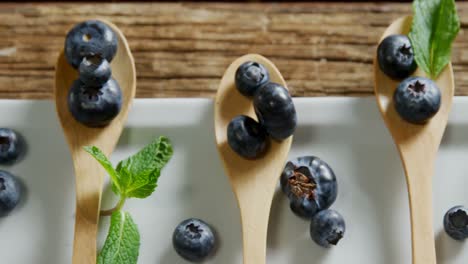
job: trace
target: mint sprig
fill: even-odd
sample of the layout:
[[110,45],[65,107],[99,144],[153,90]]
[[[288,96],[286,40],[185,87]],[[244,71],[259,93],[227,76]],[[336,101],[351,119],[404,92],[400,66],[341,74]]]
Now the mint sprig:
[[411,30],[409,35],[413,48],[416,62],[421,69],[432,78],[435,79],[450,61],[452,44],[456,37],[460,29],[460,23],[454,0],[414,0],[413,5],[414,15]]
[[170,159],[173,153],[172,145],[167,137],[159,137],[134,155],[120,162],[114,170],[112,164],[102,151],[96,147],[85,147],[84,150],[94,157],[103,167],[107,172],[111,178],[113,191],[120,197],[118,204],[113,208],[109,210],[101,212],[101,215],[112,215],[109,232],[104,245],[97,259],[98,264],[136,264],[138,259],[140,242],[140,236],[136,225],[128,212],[122,212],[121,210],[127,198],[145,198],[151,195],[155,190],[161,171]]

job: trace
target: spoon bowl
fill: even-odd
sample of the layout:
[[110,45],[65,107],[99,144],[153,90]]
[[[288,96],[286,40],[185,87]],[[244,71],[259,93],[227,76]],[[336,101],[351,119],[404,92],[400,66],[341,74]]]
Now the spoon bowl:
[[96,241],[103,184],[103,180],[106,173],[99,163],[83,150],[83,146],[97,146],[107,155],[111,154],[117,143],[128,115],[129,108],[135,95],[136,85],[136,72],[133,57],[125,37],[117,27],[111,23],[103,21],[113,29],[118,38],[118,48],[117,53],[111,64],[113,76],[118,82],[122,90],[123,101],[121,111],[108,126],[97,128],[90,128],[76,121],[69,111],[67,100],[69,90],[72,84],[78,77],[77,71],[68,64],[62,51],[59,56],[56,66],[54,93],[57,113],[64,133],[70,149],[75,170],[76,188],[76,208],[73,259],[73,264],[96,263],[97,255],[97,248]]
[[254,61],[264,65],[269,71],[271,81],[286,87],[286,83],[277,68],[267,59],[257,54],[249,54],[235,60],[227,69],[221,81],[215,100],[215,115],[214,122],[217,147],[238,203],[240,209],[242,226],[244,264],[264,264],[266,260],[266,244],[268,223],[271,205],[276,185],[287,158],[291,146],[292,136],[281,142],[272,140],[266,154],[259,159],[251,160],[244,159],[233,151],[227,143],[227,128],[229,123],[235,116],[243,114],[251,117],[257,120],[254,110],[252,100],[240,94],[235,87],[235,74],[238,67],[246,61]]
[[[406,122],[397,113],[393,104],[393,95],[399,82],[388,77],[380,70],[376,56],[374,62],[375,94],[379,109],[386,125],[392,136],[400,155],[406,176],[410,206],[412,232],[412,252],[413,264],[436,264],[436,259],[433,226],[432,187],[432,181],[435,159],[446,127],[454,93],[454,78],[451,64],[447,65],[438,78],[434,80],[441,91],[442,99],[440,109],[437,114],[424,125],[417,125]],[[393,34],[409,34],[413,18],[409,16],[398,19],[390,25],[382,36],[381,41],[386,37]],[[426,76],[422,70],[416,69],[415,76]]]

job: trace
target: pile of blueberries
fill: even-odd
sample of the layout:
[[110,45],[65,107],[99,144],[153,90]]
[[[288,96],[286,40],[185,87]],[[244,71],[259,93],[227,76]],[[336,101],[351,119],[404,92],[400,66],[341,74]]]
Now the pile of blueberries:
[[389,77],[395,80],[402,80],[396,89],[393,98],[395,109],[404,120],[414,124],[424,124],[439,111],[441,104],[441,93],[435,82],[430,79],[423,77],[409,77],[416,70],[417,66],[410,40],[406,35],[390,35],[379,44],[377,52],[378,63],[381,70]]
[[[26,150],[26,145],[23,137],[17,132],[8,128],[0,128],[0,165],[12,165],[18,162],[24,157]],[[0,169],[0,216],[6,216],[17,206],[21,198],[22,192],[21,184],[17,177],[6,171]]]
[[[377,56],[380,69],[389,77],[395,80],[403,80],[398,86],[394,94],[394,105],[396,110],[403,119],[414,124],[424,124],[437,113],[441,105],[441,93],[435,82],[427,78],[421,77],[409,77],[416,70],[417,66],[410,40],[406,35],[389,35],[378,45]],[[455,206],[448,211],[444,217],[444,228],[447,234],[456,240],[463,240],[468,238],[468,208],[461,206]]]
[[319,245],[327,248],[332,245],[336,245],[343,237],[346,229],[344,218],[337,211],[328,209],[336,201],[338,190],[336,177],[330,166],[322,160],[313,156],[303,156],[290,161],[286,165],[281,175],[280,182],[282,191],[286,194],[289,199],[291,210],[297,215],[302,218],[311,219],[310,230],[310,237]]
[[259,123],[250,117],[243,115],[239,115],[232,119],[227,128],[227,138],[229,146],[238,154],[247,159],[255,159],[261,157],[266,151],[268,147],[268,137],[281,141],[289,137],[294,133],[297,123],[297,117],[295,107],[291,97],[287,89],[279,84],[270,81],[270,75],[266,67],[258,62],[248,61],[240,65],[236,71],[235,78],[235,83],[238,91],[245,96],[249,97],[253,97],[253,103]]
[[121,109],[122,101],[122,93],[119,85],[115,79],[111,77],[112,73],[110,63],[116,54],[118,46],[118,40],[115,32],[107,25],[101,21],[91,20],[76,25],[67,35],[65,43],[65,57],[69,64],[79,72],[79,78],[73,83],[68,96],[68,103],[69,109],[72,115],[76,120],[85,125],[91,127],[99,127],[106,126],[117,116]]

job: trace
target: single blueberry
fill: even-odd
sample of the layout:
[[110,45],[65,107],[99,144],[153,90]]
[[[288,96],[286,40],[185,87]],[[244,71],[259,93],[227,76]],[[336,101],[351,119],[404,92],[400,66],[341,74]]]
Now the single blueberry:
[[421,77],[409,77],[401,82],[398,86],[393,97],[396,110],[403,119],[414,124],[422,124],[426,122],[431,118],[439,111],[441,104],[441,93],[435,82],[427,78]]
[[391,78],[396,79],[402,79],[407,77],[411,75],[417,68],[411,43],[409,39],[406,35],[390,35],[383,40],[379,45],[377,51],[377,55],[378,61],[380,68],[385,74]]
[[444,217],[444,228],[447,234],[454,239],[462,241],[463,240],[468,239],[468,208],[461,206],[455,206],[446,213]]
[[291,97],[287,89],[280,85],[279,84],[270,82],[260,87],[254,96],[253,102],[256,114],[260,122],[265,128],[271,137],[277,140],[283,140],[291,136],[295,131],[297,124],[297,116],[295,107]]
[[111,75],[111,68],[109,62],[101,57],[97,55],[93,56],[84,57],[79,67],[79,79],[87,86],[98,88],[104,84],[110,79]]
[[248,159],[252,159],[260,157],[265,151],[268,145],[268,137],[266,132],[264,128],[257,122],[253,119],[247,116],[240,115],[231,120],[227,128],[227,137],[228,143],[232,150],[241,156]]
[[6,171],[0,170],[0,216],[4,216],[8,214],[16,207],[20,200],[21,196],[21,186],[18,180],[13,175]]
[[310,235],[313,241],[314,241],[319,245],[323,247],[328,248],[332,245],[336,245],[343,237],[345,233],[346,228],[344,219],[337,211],[331,210],[325,210],[318,213],[312,218],[310,228]]
[[71,87],[68,98],[68,104],[70,112],[77,121],[89,127],[100,127],[105,126],[111,122],[120,112],[122,104],[122,92],[116,80],[112,78],[99,89],[85,86],[80,80],[76,80]]
[[260,87],[270,81],[269,71],[261,64],[256,62],[248,61],[239,66],[236,72],[235,76],[235,80],[236,86],[240,93],[246,96],[253,96],[258,89]]
[[185,259],[192,262],[200,262],[210,257],[214,253],[216,245],[216,238],[214,233],[210,226],[205,222],[199,219],[190,218],[180,223],[176,228],[173,234],[172,240],[174,248],[179,255]]
[[312,156],[303,156],[290,161],[286,165],[281,175],[280,180],[282,190],[289,197],[291,210],[300,217],[309,218],[313,216],[319,212],[328,208],[334,203],[337,197],[338,188],[335,174],[329,165],[319,158]]
[[11,129],[7,128],[0,128],[0,164],[5,165],[10,165],[16,162],[23,157],[26,151],[26,145],[23,137],[17,132]]
[[78,24],[67,33],[64,51],[66,59],[71,66],[75,68],[78,68],[84,57],[89,56],[98,55],[110,62],[111,62],[117,52],[118,42],[116,34],[109,26],[102,22],[95,20],[90,20]]

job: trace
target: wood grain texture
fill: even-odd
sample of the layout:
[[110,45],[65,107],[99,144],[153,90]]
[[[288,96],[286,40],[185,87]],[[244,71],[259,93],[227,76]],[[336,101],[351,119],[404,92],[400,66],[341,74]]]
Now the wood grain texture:
[[254,54],[249,54],[235,60],[227,69],[221,81],[215,100],[214,118],[216,141],[219,153],[239,206],[241,218],[243,239],[243,264],[266,264],[267,232],[271,205],[277,182],[288,156],[292,141],[292,136],[280,142],[270,140],[270,146],[263,157],[253,160],[247,160],[235,153],[229,146],[227,140],[227,128],[230,121],[236,116],[241,114],[256,118],[252,101],[238,92],[235,86],[234,78],[237,68],[246,61],[253,61],[263,64],[269,70],[272,81],[287,87],[285,82],[279,71],[272,62],[261,56]]
[[[408,123],[401,118],[393,106],[393,95],[397,82],[387,77],[379,68],[375,57],[374,61],[375,77],[375,92],[378,103],[379,109],[398,149],[405,171],[408,188],[411,216],[412,238],[412,252],[413,264],[436,264],[436,257],[433,224],[432,182],[434,171],[434,165],[439,147],[446,127],[450,110],[451,110],[454,92],[454,83],[452,67],[449,63],[436,80],[437,86],[441,88],[442,98],[440,109],[437,114],[424,125],[416,125]],[[383,34],[382,39],[391,34],[407,34],[410,28],[412,19],[408,16],[394,22]],[[426,76],[422,70],[418,68],[414,76]]]
[[[53,76],[54,63],[63,45],[66,32],[77,22],[98,17],[106,19],[119,26],[127,37],[135,58],[138,76],[137,97],[214,97],[224,70],[235,58],[248,53],[259,53],[271,59],[282,72],[294,96],[359,95],[372,95],[372,59],[380,36],[391,21],[411,12],[411,5],[407,3],[247,3],[201,3],[67,4],[54,3],[44,4],[4,4],[0,5],[0,98],[52,98]],[[463,28],[455,44],[453,54],[453,67],[455,72],[458,95],[468,95],[468,37],[464,31],[468,24],[468,2],[457,2]]]
[[118,28],[107,22],[117,32],[119,48],[111,65],[114,77],[119,83],[122,90],[123,101],[121,111],[108,126],[100,128],[89,128],[76,121],[68,110],[67,99],[69,88],[77,76],[77,71],[68,64],[62,51],[56,64],[55,85],[54,92],[57,112],[60,122],[70,148],[75,171],[76,193],[76,204],[75,227],[73,254],[73,264],[96,264],[97,252],[96,238],[97,236],[100,207],[103,185],[103,180],[106,173],[98,162],[89,154],[84,151],[83,146],[98,146],[108,157],[112,152],[119,139],[135,94],[136,86],[136,72],[133,58],[125,38]]

